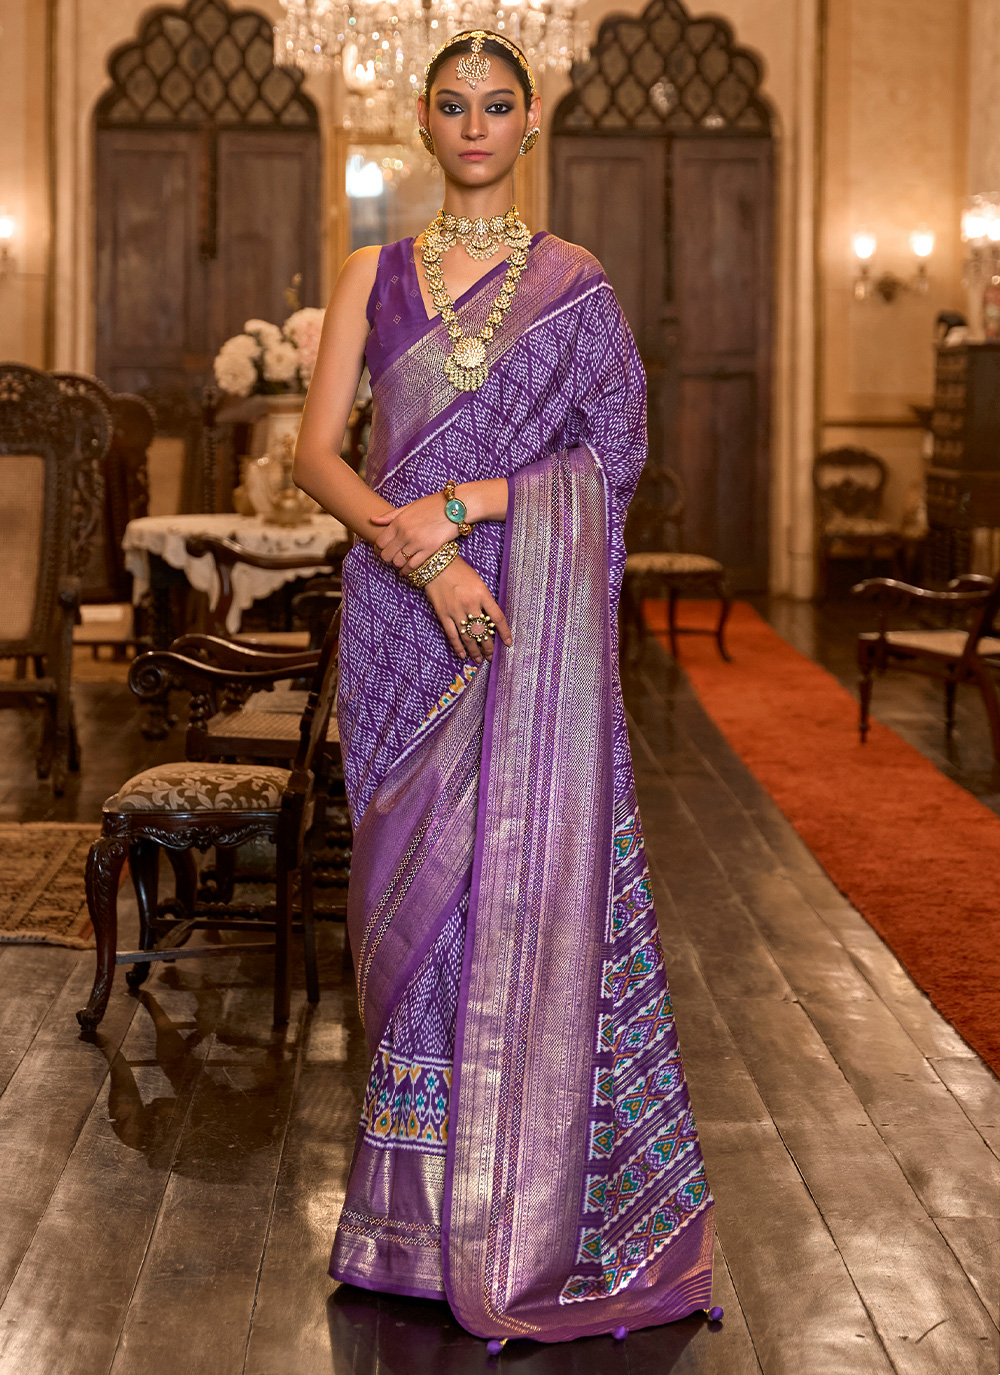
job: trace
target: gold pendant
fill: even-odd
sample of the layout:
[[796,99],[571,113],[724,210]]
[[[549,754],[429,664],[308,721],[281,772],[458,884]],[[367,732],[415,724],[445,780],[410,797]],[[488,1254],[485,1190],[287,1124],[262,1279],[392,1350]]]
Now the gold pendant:
[[486,363],[486,346],[484,341],[476,336],[463,336],[457,340],[452,352],[445,361],[444,370],[449,381],[458,391],[476,391],[482,386],[488,375],[489,369]]

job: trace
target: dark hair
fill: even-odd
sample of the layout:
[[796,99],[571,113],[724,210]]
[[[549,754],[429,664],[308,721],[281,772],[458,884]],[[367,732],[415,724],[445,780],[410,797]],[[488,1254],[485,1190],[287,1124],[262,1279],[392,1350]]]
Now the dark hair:
[[[514,72],[524,96],[526,106],[530,105],[533,92],[528,74],[508,49],[500,43],[488,38],[483,41],[481,50],[491,58],[495,57],[502,61]],[[472,36],[466,38],[459,36],[442,51],[438,52],[429,65],[424,89],[428,98],[433,84],[443,63],[453,57],[471,53],[472,49]]]

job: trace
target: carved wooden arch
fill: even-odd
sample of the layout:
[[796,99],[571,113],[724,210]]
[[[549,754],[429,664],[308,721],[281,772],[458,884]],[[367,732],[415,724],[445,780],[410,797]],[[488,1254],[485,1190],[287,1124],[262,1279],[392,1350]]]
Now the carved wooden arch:
[[205,125],[246,128],[319,129],[317,106],[301,89],[305,74],[297,68],[275,67],[273,60],[273,29],[271,19],[250,9],[231,10],[224,0],[189,0],[183,8],[158,7],[143,20],[136,38],[114,50],[107,61],[112,84],[99,100],[95,113],[97,128],[187,128]]
[[755,54],[737,45],[730,24],[717,17],[693,18],[679,0],[652,0],[640,16],[613,15],[602,22],[589,59],[572,70],[573,89],[558,103],[552,133],[741,134],[769,137],[773,115],[765,97],[761,96],[762,66]]

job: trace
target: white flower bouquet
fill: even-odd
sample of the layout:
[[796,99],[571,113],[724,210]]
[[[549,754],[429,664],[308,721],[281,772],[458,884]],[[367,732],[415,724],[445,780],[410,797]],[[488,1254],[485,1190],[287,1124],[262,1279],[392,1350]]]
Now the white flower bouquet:
[[264,320],[252,319],[245,323],[243,332],[224,342],[214,361],[214,372],[218,386],[231,395],[244,397],[254,394],[306,393],[314,369],[325,312],[320,308],[303,308],[295,311],[280,327]]

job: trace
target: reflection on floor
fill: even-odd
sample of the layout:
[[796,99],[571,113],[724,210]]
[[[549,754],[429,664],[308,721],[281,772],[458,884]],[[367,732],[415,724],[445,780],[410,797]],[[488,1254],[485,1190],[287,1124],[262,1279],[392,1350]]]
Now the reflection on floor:
[[[271,1033],[268,961],[236,957],[161,969],[137,1000],[117,984],[96,1044],[79,1040],[73,1014],[89,990],[93,957],[60,949],[0,948],[0,1375],[284,1375],[466,1372],[510,1367],[529,1375],[694,1375],[996,1374],[1000,1269],[1000,1084],[930,1007],[874,933],[840,896],[701,711],[679,670],[653,645],[625,683],[646,834],[688,1074],[718,1208],[717,1301],[727,1310],[721,1327],[696,1317],[664,1329],[549,1348],[513,1342],[495,1366],[442,1306],[334,1287],[324,1274],[367,1070],[352,984],[343,977],[341,929],[323,928],[323,1001],[311,1012],[298,989],[287,1035]],[[131,771],[177,753],[180,737],[149,747],[123,687],[82,684],[79,695],[85,772],[77,788],[56,804],[30,774],[31,755],[12,712],[0,713],[0,818],[97,819],[101,799]],[[851,611],[772,608],[780,632],[851,682]],[[940,702],[921,682],[901,678],[875,689],[880,715],[928,752],[941,749]],[[999,791],[978,703],[972,693],[961,706],[952,759],[938,761],[988,800]]]

